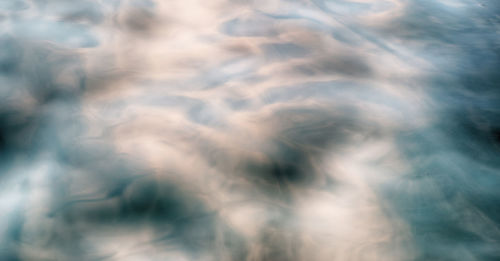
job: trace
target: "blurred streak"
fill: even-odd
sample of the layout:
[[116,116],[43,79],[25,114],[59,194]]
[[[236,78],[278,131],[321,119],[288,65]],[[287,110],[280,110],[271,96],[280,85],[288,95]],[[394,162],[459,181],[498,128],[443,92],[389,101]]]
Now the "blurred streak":
[[500,4],[493,0],[288,0],[216,1],[91,0],[11,0],[0,2],[0,224],[0,260],[320,260],[500,260],[500,160],[500,36]]

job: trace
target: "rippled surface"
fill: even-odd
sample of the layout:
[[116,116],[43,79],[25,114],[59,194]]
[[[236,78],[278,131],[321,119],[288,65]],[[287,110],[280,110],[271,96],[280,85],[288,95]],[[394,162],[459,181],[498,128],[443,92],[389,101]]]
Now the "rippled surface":
[[255,0],[251,1],[147,0],[0,0],[0,260],[245,260],[250,261],[309,260],[500,260],[500,4],[495,0]]

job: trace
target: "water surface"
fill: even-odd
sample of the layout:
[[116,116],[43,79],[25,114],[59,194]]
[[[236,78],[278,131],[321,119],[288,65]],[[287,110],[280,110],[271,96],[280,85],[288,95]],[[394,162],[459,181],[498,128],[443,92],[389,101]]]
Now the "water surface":
[[500,4],[497,0],[217,0],[210,1],[188,0],[0,0],[0,260],[229,260],[246,261],[323,260],[500,260]]

